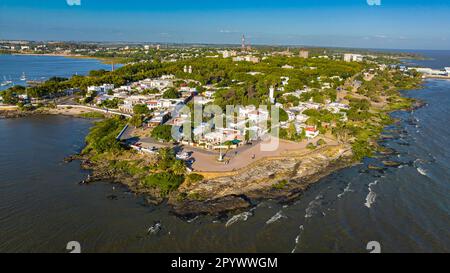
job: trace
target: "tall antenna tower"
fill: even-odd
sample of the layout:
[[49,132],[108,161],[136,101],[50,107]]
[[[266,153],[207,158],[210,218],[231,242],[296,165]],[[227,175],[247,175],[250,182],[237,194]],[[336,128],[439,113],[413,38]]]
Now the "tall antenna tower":
[[245,36],[243,33],[242,38],[242,46],[241,44],[242,50],[245,50]]

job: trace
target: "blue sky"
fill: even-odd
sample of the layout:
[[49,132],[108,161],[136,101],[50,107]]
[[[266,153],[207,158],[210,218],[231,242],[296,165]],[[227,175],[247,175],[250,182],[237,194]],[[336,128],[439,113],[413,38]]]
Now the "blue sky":
[[183,0],[160,1],[146,0],[109,1],[103,0],[81,0],[81,5],[68,5],[66,0],[0,0],[0,39],[57,40],[154,42],[215,43],[239,43],[243,33],[252,44],[272,44],[379,48],[424,49],[450,49],[450,0],[381,0],[381,5],[369,5],[366,0],[278,0],[274,1],[260,0],[227,0],[201,0],[195,1]]

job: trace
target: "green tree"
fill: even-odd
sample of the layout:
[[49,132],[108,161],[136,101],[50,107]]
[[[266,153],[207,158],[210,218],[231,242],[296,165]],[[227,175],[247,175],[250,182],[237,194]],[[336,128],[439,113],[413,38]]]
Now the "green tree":
[[289,139],[293,140],[295,139],[297,135],[297,131],[295,126],[294,123],[291,123],[288,128],[287,131],[287,135]]
[[279,109],[279,121],[281,122],[285,122],[289,120],[289,117],[287,113],[284,109],[280,108]]
[[142,126],[143,122],[143,120],[142,115],[133,115],[131,119],[129,120],[129,124],[130,124],[135,127],[137,128]]
[[174,174],[179,175],[184,175],[186,172],[186,166],[184,161],[180,160],[176,160],[171,168]]
[[18,99],[16,95],[10,90],[6,90],[8,91],[5,91],[0,94],[2,96],[4,104],[9,104],[14,105],[18,103]]
[[155,187],[161,190],[161,195],[164,196],[177,189],[181,184],[184,180],[184,176],[180,175],[177,175],[173,173],[166,172],[164,173],[158,173],[149,175],[144,179],[143,184],[148,187]]
[[168,125],[157,125],[159,126],[155,127],[151,133],[151,136],[156,139],[167,141],[169,141],[173,140],[172,135],[172,126]]
[[181,97],[180,91],[179,93],[176,89],[173,88],[171,88],[169,89],[163,93],[163,98],[168,99],[176,99]]
[[166,147],[162,148],[158,151],[158,169],[161,170],[166,171],[172,167],[175,163],[176,159],[175,153],[174,153],[173,149]]
[[92,128],[86,138],[87,145],[83,151],[83,153],[87,153],[92,151],[97,153],[101,153],[110,151],[112,152],[117,151],[122,149],[119,142],[116,138],[125,125],[125,121],[121,118],[117,117],[113,117],[96,123]]
[[150,109],[144,104],[137,104],[133,106],[133,113],[136,115],[146,115],[150,113]]

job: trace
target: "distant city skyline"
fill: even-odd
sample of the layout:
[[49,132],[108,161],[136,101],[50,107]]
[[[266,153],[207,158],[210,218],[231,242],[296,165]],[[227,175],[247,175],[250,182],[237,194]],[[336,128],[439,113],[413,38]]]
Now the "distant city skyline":
[[283,0],[275,1],[260,0],[240,1],[231,0],[227,1],[185,1],[175,0],[168,3],[138,0],[134,1],[64,0],[50,0],[46,1],[30,0],[2,0],[0,4],[0,39],[19,40],[58,40],[62,41],[137,42],[222,44],[240,44],[242,34],[245,34],[247,41],[253,45],[293,45],[338,47],[400,49],[450,49],[450,5],[447,1],[403,0],[380,0],[381,5],[368,5],[378,1],[357,0],[335,1],[328,0],[306,1]]

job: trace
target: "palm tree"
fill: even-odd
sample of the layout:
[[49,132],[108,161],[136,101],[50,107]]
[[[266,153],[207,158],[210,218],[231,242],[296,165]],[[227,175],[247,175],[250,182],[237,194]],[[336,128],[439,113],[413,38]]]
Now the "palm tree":
[[173,159],[174,159],[174,153],[171,148],[164,147],[159,150],[158,155],[159,159],[165,161],[169,161]]
[[186,172],[186,166],[184,161],[180,160],[176,160],[172,167],[172,170],[174,174],[179,175],[184,175]]

